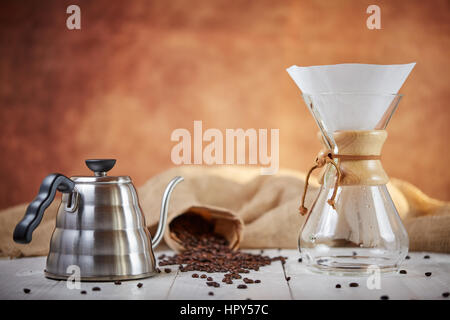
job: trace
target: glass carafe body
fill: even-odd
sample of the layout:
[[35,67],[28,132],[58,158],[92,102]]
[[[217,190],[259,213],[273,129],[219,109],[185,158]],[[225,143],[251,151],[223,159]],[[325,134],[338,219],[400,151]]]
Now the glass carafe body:
[[[375,269],[382,271],[395,271],[408,253],[408,236],[386,186],[387,178],[379,160],[359,160],[343,162],[337,157],[333,159],[342,172],[340,183],[336,185],[337,171],[334,166],[328,164],[321,179],[322,185],[316,198],[309,211],[299,237],[299,247],[304,263],[314,270],[332,273],[360,273],[371,272]],[[380,152],[385,138],[377,142],[372,139],[364,140],[357,137],[370,135],[374,131],[378,134],[385,129],[400,100],[400,95],[361,94],[341,93],[336,94],[326,93],[327,94],[303,95],[306,103],[313,115],[323,135],[323,142],[328,152],[338,156],[349,152],[356,144],[361,143],[355,150],[367,149],[374,150],[373,144],[378,143]],[[356,139],[348,139],[341,143],[337,142],[338,133],[350,133]],[[336,187],[334,207],[327,202],[332,196]],[[346,168],[345,163],[349,168],[360,167],[360,171],[351,172]]]

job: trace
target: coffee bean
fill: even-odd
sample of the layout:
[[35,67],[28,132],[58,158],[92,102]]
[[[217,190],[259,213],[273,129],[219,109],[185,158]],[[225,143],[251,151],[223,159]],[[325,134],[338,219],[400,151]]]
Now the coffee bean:
[[84,295],[88,293],[84,290],[83,290],[79,292]]
[[246,289],[247,287],[247,285],[241,284],[236,287],[239,289]]
[[379,298],[382,300],[389,300],[389,296],[387,295],[383,295]]
[[425,276],[430,277],[432,274],[432,272],[427,272],[426,271]]
[[[257,254],[245,253],[239,250],[234,250],[230,248],[228,240],[214,231],[214,225],[207,221],[207,220],[196,214],[188,213],[174,219],[171,223],[171,230],[179,240],[183,246],[185,250],[172,256],[163,256],[159,262],[159,266],[178,265],[180,272],[195,271],[199,271],[205,273],[225,273],[222,283],[232,284],[234,279],[242,279],[241,274],[245,274],[250,272],[250,270],[258,271],[261,267],[269,265],[273,262],[278,260],[285,264],[287,257],[278,256],[273,258],[262,255],[264,250],[260,250],[261,254]],[[213,282],[212,278],[203,273],[200,278],[205,279],[209,282]]]
[[426,255],[422,258],[426,259],[430,259],[430,256],[428,255]]
[[164,269],[165,273],[171,273],[172,270],[170,268],[166,268]]
[[214,281],[209,281],[205,283],[208,284],[206,285],[213,287],[220,287],[220,284]]
[[208,292],[209,297],[210,296],[213,296],[214,294],[214,293],[210,291],[211,292]]
[[143,283],[138,283],[137,286],[139,288],[143,287]]
[[353,282],[348,285],[351,287],[357,287],[360,285],[358,283],[354,282]]
[[101,291],[101,288],[99,287],[94,287],[93,286],[92,291]]
[[407,271],[405,270],[400,270],[399,273],[402,274],[407,274]]
[[167,256],[164,254],[163,254],[159,256],[158,259],[163,259]]
[[243,281],[247,284],[249,284],[254,283],[254,280],[248,278],[244,278]]
[[446,298],[450,296],[450,292],[444,292],[443,294],[442,292],[442,296],[445,298]]
[[121,281],[115,281],[114,284],[117,285],[121,285],[122,284]]
[[255,283],[261,283],[261,280],[255,280]]
[[28,294],[32,291],[30,289],[26,288],[23,289],[24,293]]
[[336,286],[335,287],[339,289],[340,287],[341,289],[341,285],[340,284],[336,284]]
[[199,278],[199,275],[197,273],[193,273],[195,274],[192,274],[192,278]]

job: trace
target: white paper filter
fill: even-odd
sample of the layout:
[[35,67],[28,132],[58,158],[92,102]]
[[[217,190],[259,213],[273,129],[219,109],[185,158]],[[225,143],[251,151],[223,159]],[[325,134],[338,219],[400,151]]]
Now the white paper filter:
[[323,121],[324,125],[329,133],[339,130],[370,130],[374,129],[389,107],[394,97],[389,95],[397,94],[416,63],[393,65],[343,64],[305,67],[291,66],[286,70],[303,93],[312,95],[315,108],[319,115],[314,115],[318,121]]

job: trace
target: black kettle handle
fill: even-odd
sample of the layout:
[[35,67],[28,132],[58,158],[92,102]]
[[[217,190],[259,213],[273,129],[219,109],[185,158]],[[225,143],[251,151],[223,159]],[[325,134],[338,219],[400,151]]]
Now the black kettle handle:
[[56,194],[57,190],[64,193],[69,193],[73,191],[75,184],[72,180],[61,174],[55,173],[47,176],[43,181],[40,187],[39,192],[35,199],[30,204],[27,208],[25,215],[15,228],[13,235],[14,241],[18,243],[29,243],[32,239],[32,233],[41,222],[44,212],[52,202]]

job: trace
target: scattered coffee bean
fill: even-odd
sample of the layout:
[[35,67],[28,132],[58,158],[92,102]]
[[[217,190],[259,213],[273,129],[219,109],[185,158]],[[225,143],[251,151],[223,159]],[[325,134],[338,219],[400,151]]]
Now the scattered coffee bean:
[[93,286],[92,291],[101,291],[101,288],[99,287],[94,287]]
[[27,288],[25,288],[23,289],[24,293],[26,293],[27,294],[31,292],[31,290]]
[[249,273],[251,270],[258,271],[260,267],[269,265],[273,262],[278,260],[285,264],[287,257],[278,256],[272,258],[258,254],[245,253],[239,250],[234,250],[230,248],[228,240],[214,231],[214,226],[205,219],[198,215],[188,213],[174,219],[171,223],[171,230],[177,238],[182,244],[185,250],[172,256],[166,256],[159,261],[159,266],[178,265],[181,272],[194,271],[199,271],[204,273],[199,277],[203,279],[207,278],[208,284],[213,282],[220,286],[217,282],[212,281],[212,277],[207,277],[206,273],[225,273],[222,283],[232,284],[234,279],[242,279],[241,274]]
[[299,258],[298,261],[300,263],[302,263],[302,258]]
[[430,259],[430,256],[428,255],[426,255],[422,258],[426,259]]
[[83,290],[79,292],[84,295],[88,293],[84,290]]
[[137,286],[139,288],[143,287],[143,283],[138,283]]
[[208,284],[206,285],[213,287],[220,287],[220,284],[214,281],[209,281],[205,283]]
[[209,296],[213,296],[215,294],[211,291],[209,292],[208,293]]
[[259,279],[255,280],[255,283],[261,283],[261,280],[257,280]]
[[211,277],[207,277],[207,281],[213,281],[213,278]]
[[427,272],[426,271],[425,276],[430,277],[432,274],[432,272]]
[[407,274],[407,271],[405,270],[400,270],[399,273],[402,274]]
[[348,285],[351,287],[357,287],[360,285],[358,283],[354,282],[353,282]]
[[170,268],[166,268],[164,269],[165,273],[171,273],[171,269]]
[[444,292],[443,294],[442,292],[442,296],[445,298],[446,298],[450,296],[450,292]]
[[246,284],[250,284],[254,283],[254,280],[248,278],[244,278],[243,280]]
[[383,295],[379,298],[382,300],[389,300],[389,296],[387,295]]
[[120,285],[123,283],[120,281],[115,281],[114,284],[116,285]]
[[408,255],[404,258],[407,260],[411,259],[410,258],[410,256]]
[[291,277],[286,277],[286,281],[290,281],[291,279]]
[[199,275],[197,273],[193,273],[195,274],[192,274],[192,278],[199,278]]
[[340,287],[341,289],[341,285],[340,284],[336,284],[336,286],[335,287],[339,289]]
[[246,289],[247,287],[247,285],[241,284],[236,287],[239,289]]

